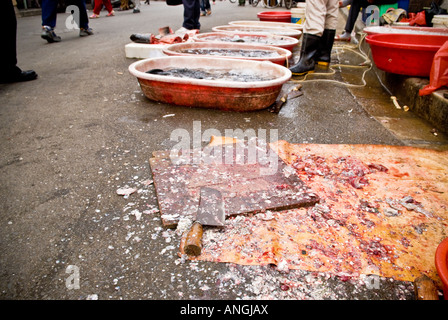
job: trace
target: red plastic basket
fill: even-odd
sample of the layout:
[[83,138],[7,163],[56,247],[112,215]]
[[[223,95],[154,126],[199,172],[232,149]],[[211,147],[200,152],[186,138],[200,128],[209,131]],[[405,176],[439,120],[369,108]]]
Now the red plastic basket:
[[429,77],[434,55],[448,39],[448,36],[409,34],[378,34],[366,36],[366,40],[369,44],[371,49],[374,62],[379,69],[387,72],[404,75],[413,76]]

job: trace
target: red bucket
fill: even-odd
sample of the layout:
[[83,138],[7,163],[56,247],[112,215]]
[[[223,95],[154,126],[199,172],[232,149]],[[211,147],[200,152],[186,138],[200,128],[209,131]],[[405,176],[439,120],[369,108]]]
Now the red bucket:
[[265,11],[257,14],[257,18],[258,17],[260,21],[281,22],[286,22],[290,23],[291,21],[291,12],[289,11]]
[[367,36],[366,40],[369,44],[371,49],[374,62],[378,68],[384,71],[396,74],[411,76],[429,77],[434,55],[448,39],[447,36],[434,35],[406,34],[376,34]]

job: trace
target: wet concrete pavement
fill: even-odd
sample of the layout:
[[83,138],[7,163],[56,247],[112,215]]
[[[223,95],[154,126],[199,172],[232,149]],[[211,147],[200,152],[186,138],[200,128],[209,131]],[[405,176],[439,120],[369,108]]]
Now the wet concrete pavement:
[[[244,114],[177,107],[150,101],[143,96],[136,80],[126,70],[133,60],[125,58],[124,47],[132,33],[157,32],[157,28],[168,25],[175,30],[181,26],[182,9],[152,1],[150,6],[142,4],[142,13],[133,15],[132,11],[119,12],[112,18],[103,17],[90,22],[96,34],[85,39],[64,27],[65,14],[59,14],[56,31],[63,39],[61,43],[48,44],[40,38],[40,16],[18,19],[18,65],[23,69],[34,69],[40,75],[36,81],[0,86],[1,155],[0,168],[2,202],[0,219],[1,251],[0,298],[5,299],[251,299],[263,298],[284,299],[414,299],[412,284],[381,278],[376,288],[367,287],[363,278],[342,279],[327,274],[291,271],[286,275],[272,266],[248,267],[226,264],[184,261],[176,255],[180,237],[176,230],[163,229],[159,214],[151,210],[157,207],[157,202],[148,161],[153,151],[170,149],[176,142],[169,139],[173,130],[181,128],[192,132],[194,121],[200,121],[201,130],[215,129],[224,135],[226,129],[265,129],[268,134],[275,129],[279,137],[292,143],[417,145],[433,148],[446,148],[447,140],[443,135],[434,136],[428,124],[409,113],[394,109],[389,97],[371,71],[366,74],[367,88],[354,88],[323,82],[307,83],[303,88],[304,95],[287,103],[279,114],[262,111]],[[213,26],[226,24],[233,20],[257,20],[256,13],[264,10],[260,7],[239,7],[226,1],[216,1],[211,16],[201,18],[202,32],[210,31]],[[139,190],[127,198],[117,195],[116,190],[124,186],[135,187]],[[336,81],[359,81],[359,74],[353,76],[334,74]],[[343,62],[358,58],[342,54],[334,57]],[[297,284],[286,290],[282,286],[285,282]]]

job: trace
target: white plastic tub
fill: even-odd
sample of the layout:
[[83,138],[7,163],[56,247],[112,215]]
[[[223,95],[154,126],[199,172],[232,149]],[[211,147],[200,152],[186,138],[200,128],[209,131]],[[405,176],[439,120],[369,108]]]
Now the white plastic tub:
[[229,25],[249,26],[256,27],[279,27],[293,29],[298,30],[302,30],[304,26],[291,23],[290,23],[263,21],[240,20],[237,21],[233,21],[229,22]]
[[284,48],[292,52],[293,48],[299,43],[298,39],[292,37],[275,35],[261,35],[250,33],[241,33],[213,32],[208,33],[201,33],[194,36],[193,39],[196,42],[216,42],[239,43],[244,43],[250,45],[266,45],[279,47]]
[[[203,57],[218,58],[241,59],[256,61],[269,61],[277,64],[284,65],[291,58],[292,54],[289,50],[282,48],[270,46],[258,46],[235,43],[192,42],[190,43],[180,43],[171,45],[163,49],[163,54],[170,56],[185,56],[196,57],[200,56]],[[207,54],[202,54],[188,53],[187,50],[202,50],[205,52],[212,50],[218,51],[219,50],[230,51],[229,55],[221,55],[217,54],[213,55]],[[262,57],[243,55],[242,53],[246,52],[250,53],[255,51],[260,51],[264,53],[272,52],[271,57]]]
[[267,34],[293,37],[297,39],[301,39],[302,31],[288,28],[278,27],[249,26],[227,25],[222,26],[216,26],[212,28],[213,31],[218,32],[246,33]]

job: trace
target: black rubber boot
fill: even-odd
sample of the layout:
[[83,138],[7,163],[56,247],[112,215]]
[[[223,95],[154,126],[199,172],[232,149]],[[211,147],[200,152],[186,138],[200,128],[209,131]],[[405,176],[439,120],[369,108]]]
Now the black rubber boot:
[[303,35],[301,48],[300,53],[300,58],[298,63],[290,68],[293,75],[304,75],[308,73],[314,72],[315,62],[314,58],[318,50],[319,45],[321,37],[312,34],[304,33]]
[[334,42],[335,35],[337,30],[325,29],[322,36],[320,40],[318,50],[315,59],[316,63],[322,66],[327,66],[330,64],[331,58],[331,53]]

